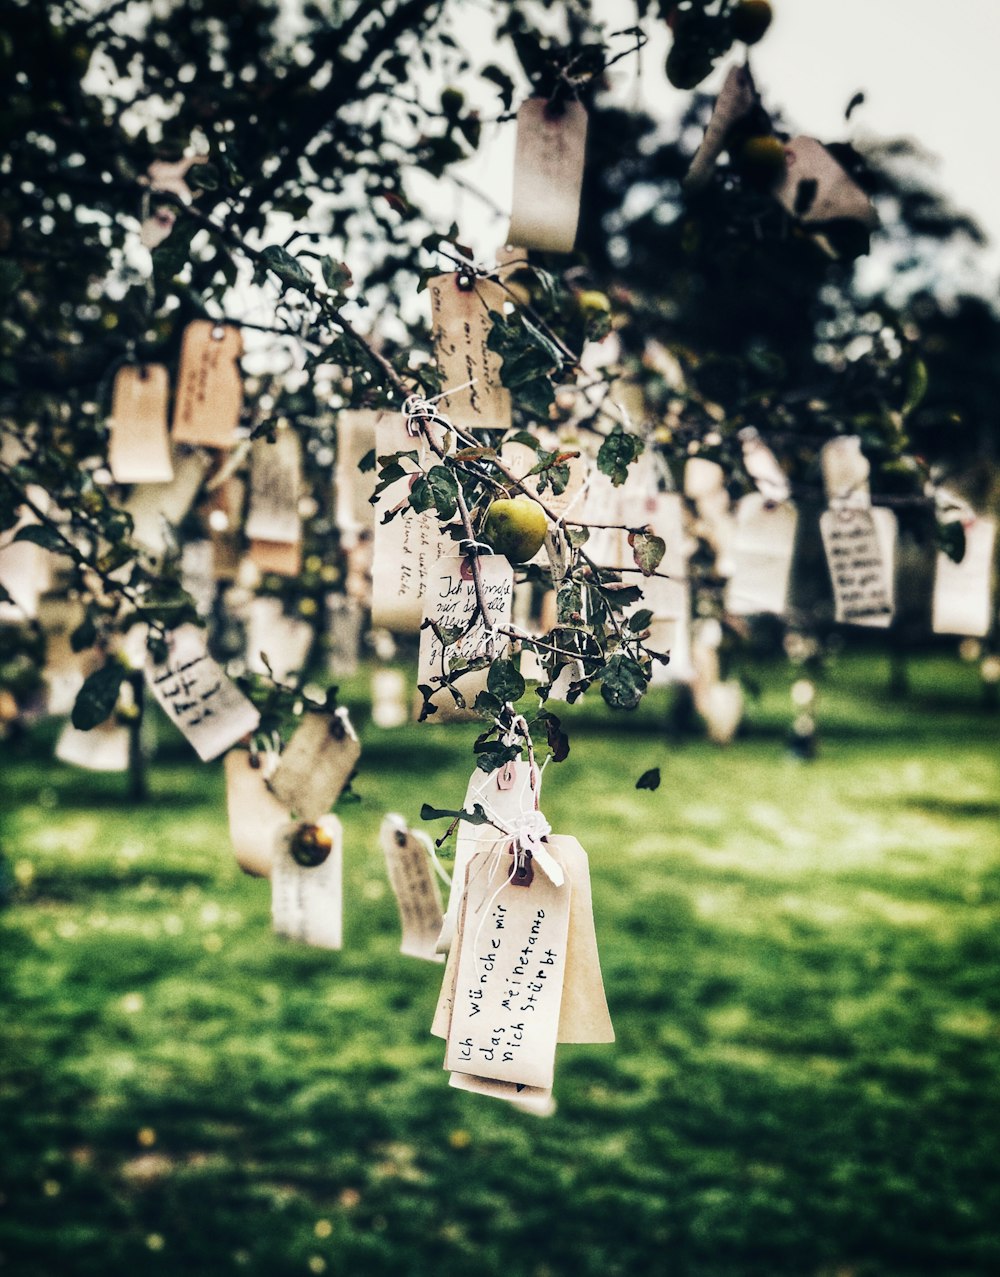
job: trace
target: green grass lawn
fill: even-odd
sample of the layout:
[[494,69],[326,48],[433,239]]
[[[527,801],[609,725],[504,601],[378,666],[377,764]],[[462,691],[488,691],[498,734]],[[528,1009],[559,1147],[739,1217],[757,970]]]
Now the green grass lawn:
[[[398,956],[398,925],[376,836],[383,812],[461,803],[475,729],[426,726],[384,732],[365,725],[361,803],[342,807],[346,836],[345,950],[337,955],[280,941],[270,933],[268,885],[241,876],[227,844],[221,764],[200,766],[165,725],[148,805],[129,808],[123,780],[48,763],[52,736],[6,751],[0,784],[6,854],[16,885],[0,920],[0,1249],[3,1270],[25,1277],[59,1274],[384,1274],[391,1277],[726,1275],[998,1274],[1000,1266],[1000,867],[996,719],[981,708],[975,669],[936,657],[914,663],[911,696],[887,702],[885,662],[858,656],[842,659],[821,692],[821,756],[805,765],[784,752],[790,673],[764,670],[747,737],[728,750],[666,738],[662,693],[633,716],[608,721],[594,707],[574,714],[571,758],[546,772],[543,807],[555,831],[576,834],[590,853],[602,963],[619,1041],[612,1046],[559,1048],[556,1116],[544,1121],[447,1087],[442,1043],[428,1035],[441,969]],[[636,792],[633,781],[648,767],[662,767],[661,789]]]

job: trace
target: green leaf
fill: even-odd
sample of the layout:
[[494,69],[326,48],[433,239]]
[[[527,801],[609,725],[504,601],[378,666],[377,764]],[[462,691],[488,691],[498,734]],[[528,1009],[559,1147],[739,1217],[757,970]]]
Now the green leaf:
[[632,614],[627,623],[627,628],[634,633],[640,633],[648,628],[652,621],[653,617],[653,612],[649,609],[641,609]]
[[429,470],[426,478],[431,500],[441,519],[446,520],[450,519],[455,515],[457,508],[458,484],[451,470],[442,465],[435,465]]
[[117,703],[120,687],[126,672],[124,666],[112,659],[86,679],[76,698],[71,717],[72,725],[79,730],[88,731],[106,720],[114,710]]
[[331,257],[322,257],[321,266],[324,282],[331,291],[339,296],[343,296],[348,288],[353,284],[353,278],[350,269],[343,263]]
[[511,660],[501,659],[492,663],[487,681],[488,691],[502,702],[514,703],[525,693],[525,682],[517,668]]
[[937,525],[937,543],[942,552],[955,563],[961,563],[964,558],[966,549],[966,536],[963,524],[958,519]]
[[644,445],[642,439],[634,435],[626,433],[621,426],[616,426],[604,440],[598,452],[597,463],[600,472],[610,477],[616,487],[624,483],[627,477],[629,465],[641,454]]
[[644,533],[630,533],[628,539],[632,548],[634,561],[645,576],[651,576],[656,570],[664,556],[666,548],[665,541],[660,536]]
[[80,624],[71,632],[69,641],[73,652],[80,652],[90,647],[95,643],[97,635],[96,626],[92,617],[89,612]]
[[24,525],[20,528],[13,539],[16,542],[30,542],[50,551],[66,553],[68,548],[61,535],[54,529],[46,525],[33,523]]
[[637,780],[635,786],[636,789],[655,791],[660,786],[661,780],[660,768],[653,768],[644,772]]
[[611,658],[601,676],[601,690],[603,699],[612,709],[631,710],[638,705],[647,688],[647,677],[641,666],[632,658],[622,653],[618,653]]
[[915,356],[910,363],[907,373],[905,392],[905,399],[901,409],[902,414],[905,418],[922,402],[928,389],[929,381],[927,369],[924,362],[919,356]]
[[312,287],[312,279],[300,262],[282,246],[272,245],[262,251],[261,258],[265,266],[287,285],[309,291]]

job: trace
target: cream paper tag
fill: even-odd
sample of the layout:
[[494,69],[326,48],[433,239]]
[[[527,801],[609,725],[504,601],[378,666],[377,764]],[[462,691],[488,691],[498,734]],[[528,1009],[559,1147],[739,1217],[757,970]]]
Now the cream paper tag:
[[830,440],[822,447],[820,459],[825,492],[829,503],[842,502],[864,506],[870,505],[870,463],[862,451],[860,436],[840,436]]
[[[544,840],[550,852],[563,866],[571,894],[566,963],[566,974],[559,1017],[558,1038],[559,1043],[609,1043],[616,1040],[606,999],[596,938],[588,857],[578,840],[570,835],[550,835]],[[535,884],[540,878],[536,871]]]
[[258,756],[255,768],[250,752],[240,749],[232,749],[224,757],[227,808],[230,839],[237,862],[244,872],[253,876],[269,877],[274,856],[277,831],[290,820],[290,813],[272,794],[266,783],[267,773],[263,755]]
[[449,1085],[457,1089],[506,1101],[526,1112],[542,1117],[553,1116],[557,1107],[550,1088],[531,1087],[468,1074],[453,1072],[449,1078]]
[[[418,633],[423,616],[423,597],[428,578],[442,553],[448,553],[455,544],[443,536],[436,511],[432,509],[419,513],[406,506],[388,523],[383,522],[384,516],[407,500],[412,478],[404,477],[391,484],[378,497],[375,507],[372,602],[372,628],[383,627],[399,633]],[[404,418],[398,414],[384,414],[376,424],[376,452],[379,457],[410,451],[418,452],[419,466],[405,458],[400,463],[402,468],[415,474],[435,458],[423,437],[408,435]]]
[[212,541],[208,539],[197,539],[185,543],[182,549],[180,567],[182,588],[193,598],[198,616],[207,617],[211,614],[214,605],[216,589],[215,555]]
[[744,466],[747,472],[753,480],[758,490],[769,502],[780,503],[787,501],[791,494],[790,484],[775,455],[769,446],[763,441],[755,428],[749,427],[740,431]]
[[13,540],[18,530],[27,524],[34,522],[33,518],[24,518],[8,533],[3,534],[3,540],[0,544],[0,585],[10,594],[10,601],[0,601],[0,623],[18,623],[36,616],[41,595],[48,587],[51,576],[48,551],[33,542]]
[[277,430],[273,444],[262,438],[255,439],[252,445],[250,494],[244,533],[249,540],[296,545],[301,539],[301,522],[298,511],[301,485],[301,447],[298,435],[290,428]]
[[364,619],[362,606],[355,598],[342,594],[329,593],[326,597],[326,639],[328,655],[327,671],[335,678],[352,677],[358,670],[362,630]]
[[465,387],[441,398],[441,410],[460,428],[508,430],[511,425],[511,398],[501,381],[501,357],[487,347],[493,324],[489,312],[503,313],[507,294],[501,285],[493,281],[461,272],[433,276],[428,282],[431,305],[431,334],[437,366],[445,388]]
[[300,574],[302,562],[301,543],[278,542],[263,540],[252,540],[248,548],[248,556],[262,573],[270,573],[286,577],[296,577]]
[[990,518],[979,517],[965,525],[966,547],[962,562],[957,564],[941,551],[937,554],[933,589],[932,628],[935,633],[983,637],[989,632],[993,616],[992,603],[992,573],[997,521]]
[[59,761],[88,770],[98,772],[126,772],[129,766],[129,728],[109,720],[88,731],[77,730],[70,722],[66,723],[58,739],[55,750],[55,756]]
[[110,471],[117,483],[169,483],[174,476],[168,436],[168,415],[169,383],[167,369],[161,365],[126,365],[119,369],[114,382],[111,414],[108,422],[110,434],[108,454]]
[[[436,688],[429,700],[438,710],[432,717],[436,722],[472,719],[478,717],[471,708],[478,692],[487,688],[488,667],[460,676],[447,686],[441,686],[442,675],[457,658],[470,661],[485,657],[497,660],[510,646],[508,637],[495,635],[486,625],[487,619],[493,627],[509,627],[513,596],[513,568],[505,556],[485,555],[478,559],[487,618],[478,614],[475,584],[470,560],[461,556],[450,556],[439,559],[429,580],[425,603],[425,620],[433,622],[444,631],[462,631],[460,636],[445,648],[429,624],[423,625],[420,635],[417,684]],[[456,702],[454,691],[464,699],[464,707]]]
[[405,437],[405,419],[402,414],[373,410],[341,410],[336,419],[336,464],[334,484],[335,517],[338,530],[349,539],[356,538],[359,533],[373,530],[375,521],[375,511],[371,502],[377,481],[376,467],[366,472],[361,471],[360,463],[367,454],[376,450],[377,423],[384,417],[393,417],[394,434]]
[[389,880],[399,908],[402,930],[400,951],[403,955],[438,963],[445,961],[435,948],[442,921],[442,908],[440,890],[432,865],[432,856],[429,842],[419,832],[410,830],[401,816],[390,813],[382,820],[380,840],[385,859]]
[[706,185],[715,169],[716,162],[726,144],[726,138],[734,124],[745,117],[759,100],[749,66],[733,65],[729,69],[713,108],[705,134],[691,163],[684,181],[685,189],[698,190]]
[[[797,136],[785,144],[786,173],[783,182],[775,189],[775,197],[790,213],[806,224],[842,219],[856,220],[872,230],[878,223],[877,215],[868,196],[818,140],[805,136]],[[804,214],[797,207],[802,182],[815,183],[815,194]]]
[[361,753],[361,746],[345,708],[334,711],[306,711],[279,759],[270,783],[271,792],[299,819],[312,822],[328,812],[340,795],[354,771]]
[[834,594],[835,618],[838,623],[887,628],[892,620],[894,604],[894,572],[895,518],[889,510],[839,502],[821,514],[820,527]]
[[733,572],[726,586],[725,606],[733,615],[746,616],[768,613],[782,615],[786,609],[798,518],[796,509],[790,502],[773,505],[760,493],[750,493],[737,502],[735,533],[732,546]]
[[70,715],[77,694],[84,680],[83,654],[72,651],[70,636],[84,619],[85,611],[83,604],[79,599],[68,599],[58,595],[51,594],[40,597],[38,605],[37,620],[45,636],[45,665],[43,673],[47,687],[46,712],[51,716]]
[[321,864],[308,867],[297,863],[292,854],[292,844],[300,825],[292,823],[277,832],[271,872],[273,929],[278,934],[317,947],[338,950],[342,948],[342,906],[343,838],[341,823],[334,815],[325,815],[316,823],[332,842],[329,854]]
[[573,102],[552,106],[545,99],[533,98],[524,102],[518,110],[511,225],[507,238],[509,244],[546,251],[567,253],[573,251],[579,215],[587,130],[587,112],[581,103]]
[[536,871],[529,886],[515,885],[508,880],[512,862],[504,839],[493,848],[479,852],[469,865],[460,929],[454,1000],[446,1047],[445,1068],[450,1071],[543,1088],[551,1088],[566,962],[571,890],[568,883],[557,889],[543,873]]
[[189,623],[167,634],[168,655],[164,662],[155,662],[150,654],[146,657],[145,678],[161,707],[181,731],[204,762],[215,758],[257,727],[261,718],[258,711],[207,653],[204,631]]
[[[476,851],[493,845],[501,833],[515,829],[525,813],[538,808],[541,779],[539,769],[520,759],[506,762],[501,768],[487,773],[476,767],[470,778],[461,810],[473,814],[477,806],[481,807],[491,823],[477,825],[461,820],[458,825],[451,887],[447,909],[437,941],[437,951],[444,954],[451,949],[459,916],[468,866]],[[440,1036],[446,1035],[446,1021]]]
[[285,616],[281,599],[271,596],[259,596],[252,599],[247,610],[247,666],[254,673],[273,676],[277,682],[285,682],[305,667],[315,636],[312,625],[306,619]]
[[183,336],[173,423],[174,443],[196,444],[223,449],[234,447],[243,401],[243,388],[238,362],[242,353],[242,337],[238,328],[205,320],[194,320],[186,328]]
[[134,489],[124,507],[133,520],[132,540],[153,557],[158,558],[166,554],[172,532],[182,521],[193,504],[211,463],[209,455],[199,452],[181,453],[175,448],[173,455],[173,479],[166,483],[142,485]]

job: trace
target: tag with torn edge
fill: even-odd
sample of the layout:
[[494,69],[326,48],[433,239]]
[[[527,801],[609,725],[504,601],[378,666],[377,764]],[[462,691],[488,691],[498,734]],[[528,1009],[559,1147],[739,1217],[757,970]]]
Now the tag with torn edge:
[[[428,578],[440,556],[451,551],[453,543],[443,535],[436,511],[431,509],[418,513],[405,504],[415,475],[435,458],[425,439],[407,433],[405,418],[400,414],[386,414],[376,423],[378,458],[416,450],[419,462],[404,457],[399,464],[408,473],[381,492],[375,504],[371,624],[373,628],[383,627],[399,633],[418,633],[423,615],[423,597]],[[387,515],[398,507],[402,507],[388,523],[384,521]]]
[[361,747],[345,707],[332,712],[307,710],[282,753],[270,782],[274,796],[301,820],[314,821],[329,811],[345,787],[360,757]]
[[454,998],[446,1046],[445,1067],[449,1071],[549,1089],[553,1082],[555,1052],[565,973],[571,890],[568,882],[558,889],[541,872],[535,872],[528,886],[510,881],[514,861],[508,839],[474,856],[467,872],[465,894],[456,948],[458,952]]
[[[417,683],[434,689],[429,699],[438,711],[432,716],[435,722],[468,720],[477,718],[472,706],[479,691],[487,688],[488,664],[445,682],[455,662],[466,663],[499,659],[511,644],[508,637],[494,633],[495,629],[509,627],[513,596],[513,568],[505,556],[487,555],[478,558],[486,617],[479,614],[472,564],[469,558],[458,556],[442,557],[434,566],[424,601],[424,623],[420,633]],[[432,624],[452,640],[444,647]]]
[[431,303],[432,338],[435,358],[444,388],[465,387],[441,398],[441,411],[460,428],[508,430],[511,425],[511,398],[501,381],[501,357],[489,349],[488,343],[493,324],[489,312],[503,313],[507,294],[503,286],[497,282],[461,271],[432,277],[427,285]]
[[568,253],[573,251],[579,216],[588,120],[585,108],[580,102],[551,103],[541,97],[524,101],[518,111],[511,223],[507,243],[547,251]]
[[112,475],[117,483],[169,483],[174,476],[168,434],[169,383],[167,369],[162,365],[124,365],[115,376],[109,425],[108,461]]
[[253,440],[251,451],[250,490],[248,510],[244,531],[247,539],[294,545],[301,540],[301,522],[298,511],[301,485],[301,447],[298,435],[290,427],[277,430],[273,444],[263,437]]
[[183,337],[173,422],[174,443],[196,444],[223,449],[234,447],[243,401],[243,388],[238,362],[242,353],[242,335],[237,327],[206,320],[194,320],[186,326]]
[[400,951],[403,955],[438,963],[445,961],[442,954],[437,953],[435,947],[442,923],[442,908],[440,890],[433,866],[433,853],[425,834],[410,830],[401,816],[390,812],[383,820],[380,831],[380,841],[385,858],[388,876],[399,909],[402,931]]
[[326,815],[314,824],[290,824],[277,831],[271,875],[272,895],[272,920],[275,933],[318,947],[339,951],[342,946],[342,897],[343,837],[341,824],[334,815]]
[[156,662],[148,653],[145,666],[145,678],[160,705],[184,735],[204,762],[217,757],[258,726],[260,719],[258,711],[207,653],[205,634],[194,625],[186,624],[167,634],[168,655],[164,662]]
[[267,765],[263,754],[255,758],[247,750],[233,749],[226,754],[224,761],[228,821],[231,845],[240,868],[249,875],[266,878],[270,876],[278,830],[290,821],[290,813],[273,795],[267,785]]
[[772,504],[760,492],[747,494],[737,503],[735,530],[732,546],[733,573],[726,585],[725,606],[732,615],[747,616],[769,613],[782,615],[786,609],[798,518],[797,511],[791,503]]

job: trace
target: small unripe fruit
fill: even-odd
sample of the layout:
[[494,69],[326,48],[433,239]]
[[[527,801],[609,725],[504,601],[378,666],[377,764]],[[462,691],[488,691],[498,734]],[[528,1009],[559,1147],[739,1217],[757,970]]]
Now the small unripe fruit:
[[773,10],[769,0],[743,0],[732,13],[730,19],[732,32],[735,38],[748,45],[756,44],[764,35],[772,22]]
[[294,861],[299,865],[305,868],[317,867],[327,859],[332,849],[332,839],[329,833],[319,825],[306,823],[299,826],[290,840],[289,851]]
[[771,135],[762,135],[748,138],[739,149],[735,157],[736,167],[742,178],[749,184],[761,190],[768,190],[784,177],[786,166],[785,148],[780,139]]

